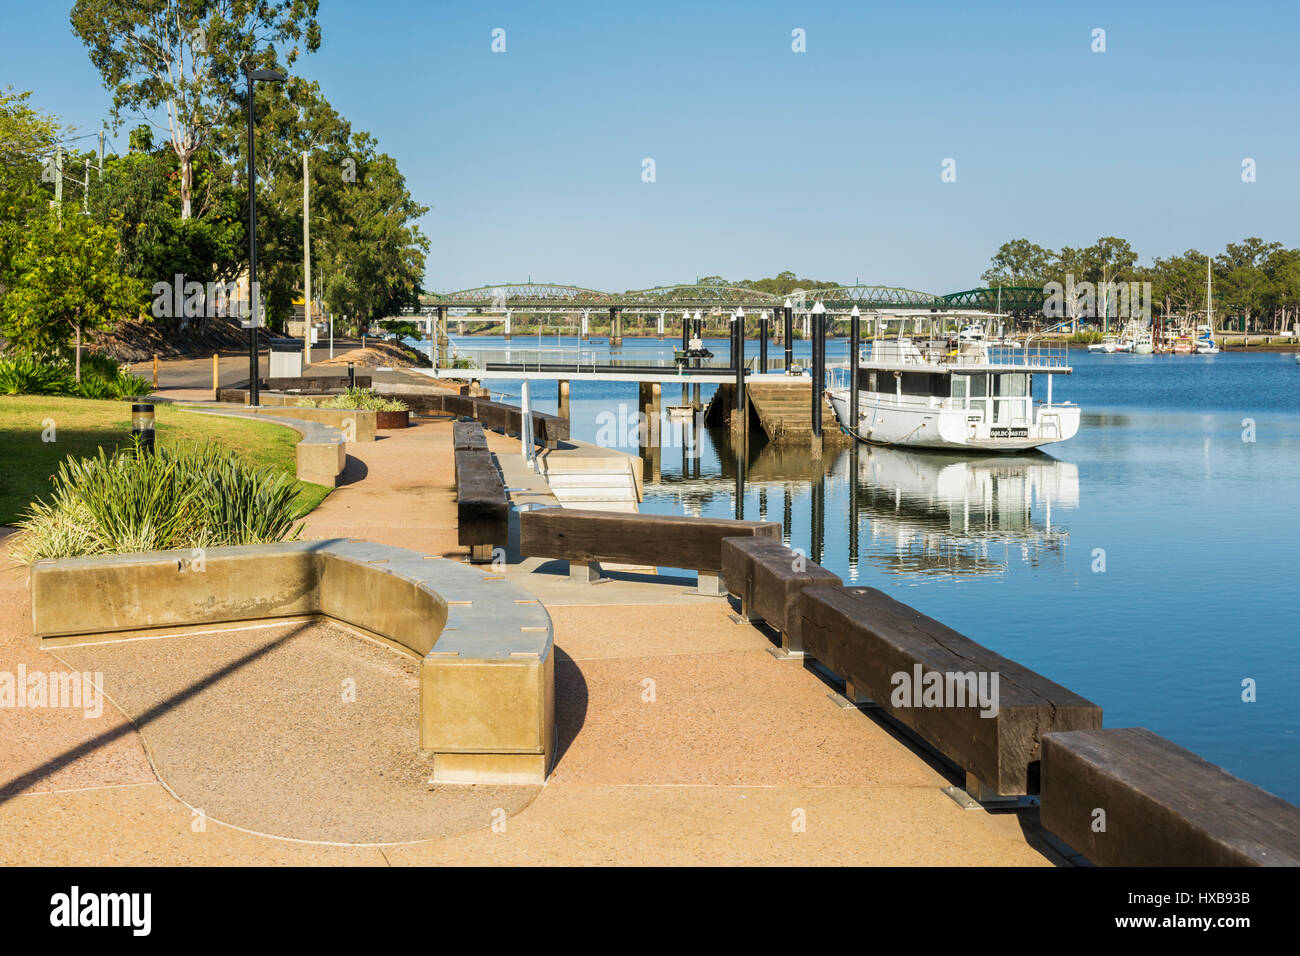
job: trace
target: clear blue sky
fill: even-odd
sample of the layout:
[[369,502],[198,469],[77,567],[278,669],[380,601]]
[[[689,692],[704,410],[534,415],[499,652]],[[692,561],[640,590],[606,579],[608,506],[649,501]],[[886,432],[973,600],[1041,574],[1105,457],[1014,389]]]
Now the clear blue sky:
[[[298,61],[297,71],[319,81],[333,105],[397,159],[417,199],[433,208],[422,224],[432,243],[425,285],[441,291],[531,278],[615,290],[694,280],[702,274],[754,279],[791,268],[802,275],[947,292],[974,286],[1000,242],[1022,235],[1054,249],[1113,234],[1128,238],[1143,257],[1213,249],[1250,235],[1300,246],[1300,135],[1294,43],[1300,32],[1300,4],[991,2],[861,3],[748,2],[460,3],[321,0],[321,52]],[[110,100],[66,20],[70,2],[5,3],[0,83],[35,91],[34,102],[87,131],[97,129]],[[491,53],[491,30],[506,29],[507,53]],[[1256,159],[1258,182],[1240,181],[1244,157]],[[940,182],[940,164],[955,158],[957,182]],[[790,51],[794,28],[806,30],[807,53]],[[657,182],[641,182],[642,159],[655,159]],[[1106,53],[1090,51],[1096,27],[1106,29]]]

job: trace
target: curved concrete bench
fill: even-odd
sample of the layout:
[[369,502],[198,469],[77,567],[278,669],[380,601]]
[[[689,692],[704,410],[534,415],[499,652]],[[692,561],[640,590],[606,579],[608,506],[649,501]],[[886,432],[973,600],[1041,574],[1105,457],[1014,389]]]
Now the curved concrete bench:
[[343,472],[346,462],[346,435],[341,429],[321,422],[283,415],[273,415],[250,409],[239,411],[203,408],[183,408],[182,410],[202,414],[236,417],[257,421],[267,421],[294,429],[302,437],[296,448],[296,477],[300,480],[332,488],[337,486],[338,476]]
[[162,629],[317,615],[347,624],[420,659],[420,747],[434,753],[434,781],[449,783],[541,783],[555,754],[553,637],[550,618],[541,603],[499,576],[486,576],[458,562],[368,542],[329,540],[39,561],[31,566],[33,630],[41,646],[114,639]]

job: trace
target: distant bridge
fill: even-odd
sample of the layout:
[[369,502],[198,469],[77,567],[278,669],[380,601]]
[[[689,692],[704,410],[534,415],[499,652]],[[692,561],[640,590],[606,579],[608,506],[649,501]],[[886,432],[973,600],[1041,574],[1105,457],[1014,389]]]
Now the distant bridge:
[[619,292],[606,292],[578,286],[527,282],[484,286],[455,292],[421,295],[421,314],[446,316],[448,310],[536,313],[543,312],[588,313],[596,311],[673,314],[683,311],[729,314],[739,307],[749,312],[774,311],[788,304],[797,313],[807,312],[819,301],[830,314],[847,314],[856,306],[860,311],[923,310],[942,312],[969,310],[1015,312],[1040,312],[1046,295],[1040,287],[981,288],[943,295],[890,286],[862,285],[796,290],[784,296],[739,286],[716,284],[682,284]]

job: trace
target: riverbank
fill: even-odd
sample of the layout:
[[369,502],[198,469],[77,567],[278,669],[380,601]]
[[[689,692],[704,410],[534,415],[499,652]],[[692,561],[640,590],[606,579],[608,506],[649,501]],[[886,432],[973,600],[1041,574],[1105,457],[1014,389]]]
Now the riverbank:
[[[0,855],[5,863],[242,864],[810,864],[1052,865],[1064,862],[1036,827],[1033,809],[1010,814],[963,810],[941,790],[962,782],[865,710],[838,707],[816,671],[769,655],[773,637],[755,625],[735,622],[726,600],[696,596],[682,581],[625,579],[597,586],[579,584],[545,564],[527,567],[510,558],[506,574],[543,601],[555,627],[559,757],[546,787],[482,802],[463,787],[423,789],[426,839],[388,841],[380,828],[369,845],[322,840],[303,821],[377,814],[360,796],[380,786],[380,776],[416,781],[408,741],[398,726],[413,703],[408,676],[373,645],[337,631],[230,635],[249,660],[234,671],[220,634],[81,648],[76,668],[103,671],[111,700],[97,720],[60,710],[16,711],[0,760],[17,789],[0,781]],[[308,518],[308,536],[361,538],[458,560],[450,422],[421,420],[414,427],[350,449],[349,479]],[[326,655],[332,676],[356,678],[368,731],[392,730],[388,751],[351,750],[347,770],[314,792],[292,782],[296,768],[329,765],[349,738],[318,731],[339,721],[337,691],[306,694],[305,668]],[[30,608],[22,572],[10,570],[0,580],[0,669],[56,670],[73,666],[30,644]],[[265,701],[266,721],[286,690],[301,712],[268,749],[232,723],[251,699]],[[252,806],[232,800],[230,784],[260,797],[247,818],[225,819],[211,807]],[[521,460],[517,441],[493,434],[488,445],[512,470]],[[204,651],[189,669],[161,665]]]

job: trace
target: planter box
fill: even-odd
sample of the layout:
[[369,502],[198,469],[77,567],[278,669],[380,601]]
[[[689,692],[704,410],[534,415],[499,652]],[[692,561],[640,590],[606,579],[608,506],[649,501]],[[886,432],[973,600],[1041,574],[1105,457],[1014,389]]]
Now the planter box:
[[383,430],[401,429],[409,427],[409,410],[393,411],[378,410],[376,414],[376,429]]

